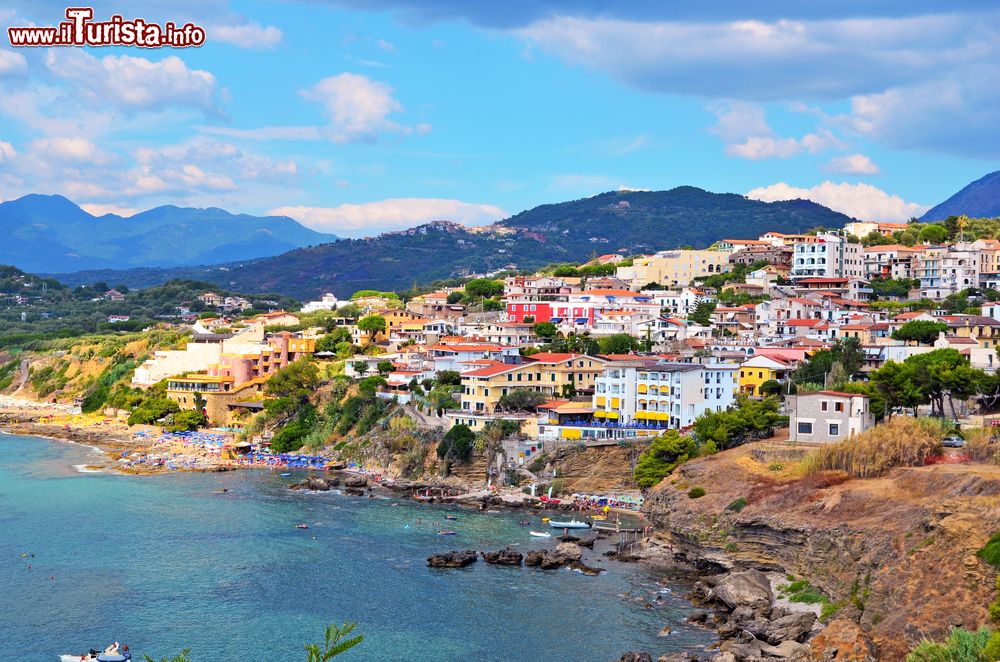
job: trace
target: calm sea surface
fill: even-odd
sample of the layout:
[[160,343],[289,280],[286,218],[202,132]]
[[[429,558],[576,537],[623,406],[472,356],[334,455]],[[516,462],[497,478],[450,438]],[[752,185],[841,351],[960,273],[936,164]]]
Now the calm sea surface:
[[[190,648],[194,662],[304,660],[303,643],[321,640],[325,624],[356,621],[367,640],[338,660],[485,661],[489,660],[610,661],[628,650],[646,650],[655,654],[702,648],[713,640],[709,634],[682,624],[689,606],[681,597],[685,588],[663,589],[648,570],[592,557],[588,560],[609,570],[596,578],[573,572],[489,566],[481,561],[461,571],[427,569],[426,556],[451,549],[495,549],[514,542],[523,550],[555,544],[530,538],[519,514],[493,515],[454,511],[460,519],[446,523],[442,507],[422,506],[403,499],[375,499],[292,492],[286,485],[300,478],[263,471],[133,477],[79,472],[76,468],[95,458],[87,448],[37,438],[0,435],[0,580],[5,604],[0,613],[0,645],[19,660],[55,660],[58,653],[76,653],[117,640],[128,643],[134,652],[160,657]],[[652,600],[661,594],[665,603],[645,610],[634,596]],[[435,531],[446,526],[460,532],[454,537],[437,537]],[[665,623],[674,630],[668,638],[655,636]],[[293,528],[299,522],[309,523],[308,531]]]

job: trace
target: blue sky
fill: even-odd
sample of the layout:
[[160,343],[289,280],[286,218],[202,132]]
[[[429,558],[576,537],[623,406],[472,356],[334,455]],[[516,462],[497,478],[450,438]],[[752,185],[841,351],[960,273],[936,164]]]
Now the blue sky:
[[[0,45],[0,200],[35,192],[64,194],[94,212],[128,213],[161,204],[223,207],[237,212],[287,214],[318,230],[349,236],[371,235],[440,218],[481,225],[533,206],[623,187],[661,189],[686,184],[768,200],[807,197],[860,218],[899,220],[917,214],[993,169],[1000,158],[999,10],[976,2],[734,2],[669,3],[584,1],[479,3],[456,0],[333,0],[250,2],[182,1],[98,3],[97,19],[120,11],[126,18],[197,23],[207,28],[207,45],[196,49],[64,48],[29,50]],[[55,25],[66,7],[48,0],[15,0],[0,7],[0,25]]]

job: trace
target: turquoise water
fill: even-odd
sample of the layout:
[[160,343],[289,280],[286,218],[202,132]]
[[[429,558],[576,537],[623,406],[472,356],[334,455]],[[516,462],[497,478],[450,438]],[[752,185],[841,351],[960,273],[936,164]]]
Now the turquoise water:
[[[513,542],[524,550],[554,544],[529,538],[518,514],[491,515],[456,511],[460,520],[445,523],[443,508],[396,500],[299,493],[286,489],[296,478],[263,471],[135,477],[80,473],[73,467],[94,459],[87,448],[41,439],[0,435],[0,580],[7,606],[0,615],[0,641],[5,651],[33,651],[17,660],[56,660],[55,654],[80,652],[118,639],[139,653],[161,657],[190,647],[194,662],[233,660],[304,660],[303,642],[320,640],[326,623],[357,621],[366,641],[337,660],[485,661],[489,660],[608,661],[628,650],[648,650],[656,655],[686,649],[699,650],[712,641],[708,633],[682,625],[687,608],[681,587],[663,595],[665,603],[646,610],[625,592],[653,599],[661,589],[652,573],[640,567],[589,559],[609,570],[596,578],[573,572],[489,566],[481,562],[462,570],[427,569],[426,556],[450,549],[494,549]],[[446,524],[460,534],[444,539],[433,532]],[[655,636],[665,623],[674,630],[668,638]],[[294,529],[297,522],[308,522],[309,530]]]

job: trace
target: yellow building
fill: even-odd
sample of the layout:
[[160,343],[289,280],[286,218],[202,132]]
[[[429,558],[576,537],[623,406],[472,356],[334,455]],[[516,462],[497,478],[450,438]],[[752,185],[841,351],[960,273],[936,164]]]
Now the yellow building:
[[263,387],[267,380],[265,377],[258,377],[238,385],[234,385],[234,378],[230,376],[215,376],[203,374],[183,376],[168,379],[166,394],[168,398],[178,403],[181,409],[194,409],[199,395],[204,401],[204,412],[211,425],[224,425],[232,422],[231,412],[246,406],[252,407],[261,402]]
[[404,325],[423,321],[424,317],[401,308],[387,308],[373,311],[368,316],[381,316],[385,321],[386,327],[384,333],[378,333],[373,336],[368,332],[362,331],[355,326],[352,332],[354,343],[363,347],[375,342],[383,341],[393,335],[394,331],[402,330]]
[[794,363],[764,356],[756,356],[749,359],[740,365],[738,379],[739,393],[754,397],[761,397],[766,394],[761,392],[760,387],[768,381],[775,381],[782,382],[794,368]]
[[591,392],[606,362],[602,359],[587,355],[564,353],[540,353],[527,358],[520,364],[497,364],[462,373],[461,409],[448,414],[454,423],[464,423],[474,430],[482,429],[487,421],[493,418],[525,419],[529,416],[510,416],[500,410],[499,401],[505,395],[516,389],[526,389],[543,393],[552,397],[566,396],[570,393]]
[[633,287],[638,288],[650,283],[658,283],[671,289],[687,286],[696,278],[722,273],[730,270],[729,253],[725,251],[709,250],[678,250],[674,251],[663,251],[651,256],[636,258],[631,267],[619,268],[618,277],[631,282]]

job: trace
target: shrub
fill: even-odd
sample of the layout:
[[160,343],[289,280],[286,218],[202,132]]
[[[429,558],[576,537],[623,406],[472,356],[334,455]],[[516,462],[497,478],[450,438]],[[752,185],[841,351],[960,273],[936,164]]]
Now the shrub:
[[991,565],[1000,571],[1000,533],[996,533],[990,538],[984,547],[979,550],[976,554],[980,559]]
[[747,501],[745,497],[739,497],[736,499],[727,506],[727,510],[739,513],[744,509],[747,504]]
[[902,466],[922,466],[928,458],[941,452],[941,426],[939,422],[922,418],[895,418],[890,421],[845,440],[825,446],[808,458],[805,464],[807,473],[813,474],[828,470],[844,471],[855,477],[862,478],[882,476],[894,468]]
[[650,448],[639,457],[634,473],[634,477],[640,488],[653,487],[669,474],[675,467],[685,462],[696,454],[697,448],[694,441],[689,437],[683,437],[675,430],[669,430],[652,441]]
[[990,631],[983,627],[976,631],[971,631],[959,628],[953,628],[949,638],[943,643],[934,642],[924,639],[906,656],[906,662],[977,662],[994,658],[985,656],[987,645],[992,644]]
[[696,499],[704,496],[707,492],[701,487],[694,487],[688,491],[688,497],[692,499]]

